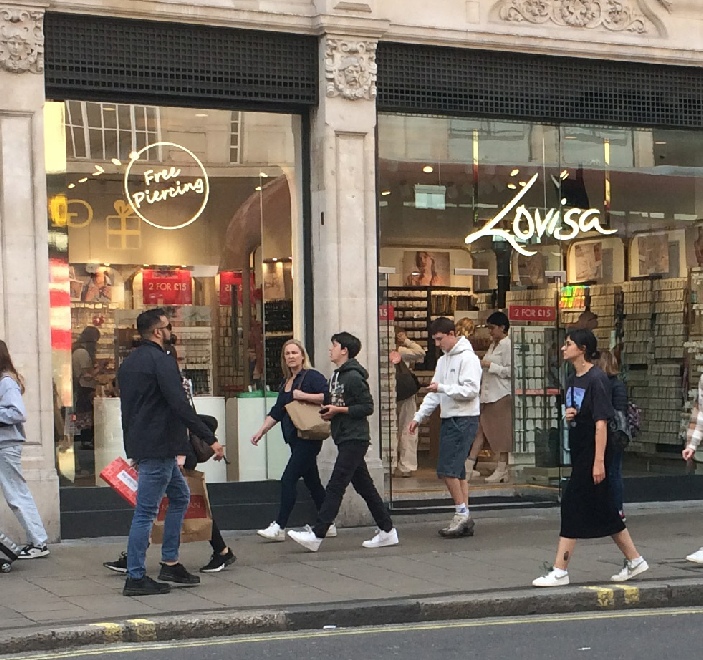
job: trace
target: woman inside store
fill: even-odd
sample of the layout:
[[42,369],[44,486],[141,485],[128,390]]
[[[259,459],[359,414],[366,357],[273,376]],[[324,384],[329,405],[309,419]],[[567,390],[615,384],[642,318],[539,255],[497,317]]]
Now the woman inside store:
[[508,335],[510,325],[507,315],[498,311],[491,314],[486,321],[492,342],[481,363],[483,370],[481,389],[481,410],[478,431],[466,464],[467,480],[481,475],[474,468],[479,454],[486,442],[497,457],[498,461],[495,471],[485,479],[485,483],[496,483],[507,482],[509,478],[508,457],[513,447],[511,380],[512,366],[512,352],[511,341]]
[[415,264],[417,270],[407,277],[407,284],[413,286],[433,286],[442,284],[441,279],[437,272],[434,258],[428,251],[416,251]]
[[95,326],[86,326],[72,346],[72,368],[74,395],[74,410],[76,417],[75,425],[76,431],[80,438],[81,449],[94,449],[94,429],[93,402],[96,394],[98,369],[96,365],[97,342],[100,338],[100,332]]
[[562,496],[561,509],[561,529],[555,561],[551,570],[531,583],[536,587],[553,587],[569,585],[568,564],[572,557],[577,539],[611,537],[625,557],[623,569],[611,577],[611,581],[624,582],[646,571],[649,565],[638,552],[615,505],[610,489],[609,460],[607,448],[607,422],[614,415],[608,378],[593,362],[597,349],[596,338],[589,329],[572,329],[567,334],[562,350],[564,360],[570,363],[574,371],[568,382],[565,397],[565,420],[568,425],[572,472]]
[[22,472],[21,456],[23,444],[26,440],[24,425],[26,421],[26,411],[22,398],[24,391],[23,379],[14,367],[6,343],[0,340],[0,488],[10,509],[15,513],[27,536],[27,543],[19,554],[19,559],[33,559],[50,555],[47,546],[48,537],[33,498]]
[[[327,388],[327,380],[321,373],[309,367],[305,348],[299,340],[291,339],[282,346],[281,363],[284,379],[279,391],[277,400],[260,428],[250,440],[256,446],[264,435],[280,422],[284,439],[292,453],[281,477],[281,500],[277,518],[266,529],[258,530],[257,534],[268,541],[282,542],[286,539],[285,529],[297,499],[297,482],[302,478],[318,511],[324,501],[325,491],[320,479],[317,464],[317,457],[322,447],[323,440],[309,440],[301,438],[286,409],[286,405],[295,400],[322,406]],[[336,529],[334,524],[327,533],[327,537],[336,536]]]
[[[610,350],[601,350],[596,365],[607,375],[611,388],[611,400],[614,410],[619,411],[627,417],[628,407],[628,400],[627,389],[624,382],[619,377],[619,366],[617,358]],[[624,519],[624,489],[622,471],[622,467],[624,448],[615,444],[609,447],[610,469],[609,478],[612,495],[620,516]]]

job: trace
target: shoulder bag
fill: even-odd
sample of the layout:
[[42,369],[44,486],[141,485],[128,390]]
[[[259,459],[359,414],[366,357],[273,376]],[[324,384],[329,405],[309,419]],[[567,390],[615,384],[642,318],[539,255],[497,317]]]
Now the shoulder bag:
[[[215,452],[213,448],[206,442],[188,428],[188,435],[190,444],[198,464],[207,462],[214,456]],[[193,410],[199,418],[214,434],[218,427],[218,422],[215,417],[208,415],[197,413],[191,392],[188,387],[186,391],[190,404]]]
[[[319,405],[302,401],[294,400],[285,406],[286,411],[290,417],[291,421],[298,431],[298,435],[301,439],[320,441],[326,439],[331,434],[331,428],[330,423],[321,418]],[[302,389],[303,382],[307,373],[307,369],[303,375],[298,389]]]

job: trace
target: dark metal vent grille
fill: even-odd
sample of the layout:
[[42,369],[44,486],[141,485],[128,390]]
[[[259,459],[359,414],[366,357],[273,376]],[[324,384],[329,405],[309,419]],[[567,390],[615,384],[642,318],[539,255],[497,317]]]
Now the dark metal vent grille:
[[87,95],[105,100],[124,100],[124,94],[137,95],[145,99],[182,99],[186,97],[197,103],[245,104],[252,103],[288,106],[308,106],[318,104],[318,41],[315,37],[278,33],[56,13],[48,12],[45,17],[47,94],[51,97],[83,98]]
[[385,42],[378,45],[378,106],[381,111],[416,112],[513,118],[671,127],[703,128],[703,68],[682,67],[518,54],[400,44]]

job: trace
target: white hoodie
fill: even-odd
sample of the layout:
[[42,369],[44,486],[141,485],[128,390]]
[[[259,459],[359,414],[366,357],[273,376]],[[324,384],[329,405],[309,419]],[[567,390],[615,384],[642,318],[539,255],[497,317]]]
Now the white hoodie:
[[439,404],[441,418],[472,416],[478,416],[480,412],[480,401],[479,397],[482,372],[480,362],[468,340],[462,336],[451,350],[439,358],[433,379],[438,385],[438,393],[430,392],[425,395],[420,408],[413,420],[419,423],[428,417]]

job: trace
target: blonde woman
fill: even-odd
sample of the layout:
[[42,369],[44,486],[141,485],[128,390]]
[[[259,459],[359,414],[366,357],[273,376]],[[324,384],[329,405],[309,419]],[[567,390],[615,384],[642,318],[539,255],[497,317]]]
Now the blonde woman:
[[22,447],[26,439],[24,424],[26,420],[26,411],[22,398],[24,391],[23,381],[13,364],[6,343],[0,339],[0,487],[8,505],[17,517],[27,535],[27,544],[19,555],[19,559],[33,559],[50,555],[47,546],[48,537],[33,498],[22,473],[21,457]]
[[[280,422],[284,440],[291,448],[291,455],[281,478],[281,498],[278,516],[266,529],[258,530],[257,534],[268,541],[282,542],[286,539],[285,530],[291,513],[296,502],[297,482],[302,478],[311,495],[315,506],[319,510],[325,498],[325,490],[321,482],[317,465],[317,457],[324,442],[299,438],[298,432],[286,410],[285,406],[295,400],[322,405],[327,388],[327,380],[321,373],[309,367],[306,351],[301,342],[292,338],[285,343],[282,349],[281,362],[284,380],[280,388],[277,400],[261,427],[251,439],[252,444],[257,445],[265,434]],[[333,524],[326,536],[336,536],[336,529]]]

